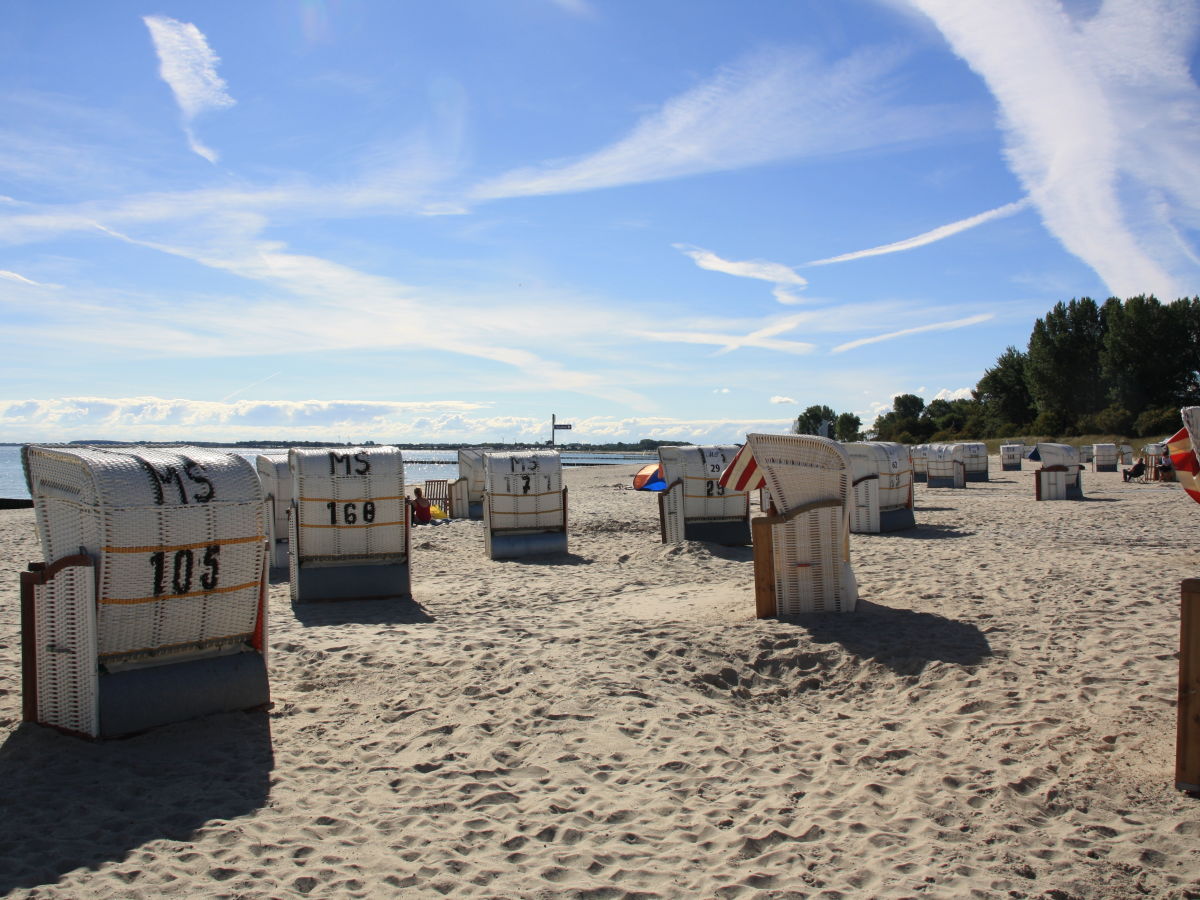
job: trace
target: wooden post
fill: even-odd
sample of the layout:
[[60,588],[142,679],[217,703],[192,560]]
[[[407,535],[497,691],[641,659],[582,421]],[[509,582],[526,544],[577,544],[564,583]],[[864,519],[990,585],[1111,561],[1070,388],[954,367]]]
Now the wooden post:
[[1200,579],[1184,579],[1181,585],[1181,623],[1179,670],[1178,719],[1175,785],[1178,790],[1200,793]]
[[773,547],[771,533],[773,522],[778,521],[778,517],[759,517],[751,521],[754,563],[756,618],[776,618],[777,610]]

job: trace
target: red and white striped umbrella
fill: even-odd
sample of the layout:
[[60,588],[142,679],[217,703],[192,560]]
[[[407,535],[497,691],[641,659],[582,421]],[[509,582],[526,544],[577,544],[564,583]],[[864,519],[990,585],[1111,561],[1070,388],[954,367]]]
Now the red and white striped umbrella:
[[731,488],[736,491],[750,491],[766,487],[765,478],[758,466],[747,443],[741,447],[719,478],[719,483],[722,487]]
[[1200,433],[1200,407],[1189,407],[1181,411],[1185,426],[1167,441],[1168,451],[1179,482],[1186,492],[1196,501],[1200,503],[1200,459],[1197,454],[1196,440]]

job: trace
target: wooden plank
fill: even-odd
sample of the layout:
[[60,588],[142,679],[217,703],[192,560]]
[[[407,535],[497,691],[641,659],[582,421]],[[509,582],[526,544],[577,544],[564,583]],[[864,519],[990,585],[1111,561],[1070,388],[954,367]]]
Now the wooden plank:
[[761,517],[752,520],[751,525],[754,556],[756,618],[773,618],[777,616],[777,602],[775,588],[774,558],[771,533],[773,523],[779,517]]
[[1178,719],[1175,781],[1177,790],[1200,792],[1200,579],[1184,579],[1181,585],[1181,620],[1179,672]]

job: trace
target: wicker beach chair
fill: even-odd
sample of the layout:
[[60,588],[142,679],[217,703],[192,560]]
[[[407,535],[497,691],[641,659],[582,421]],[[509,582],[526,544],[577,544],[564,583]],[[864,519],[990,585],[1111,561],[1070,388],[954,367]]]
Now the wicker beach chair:
[[888,442],[860,442],[843,444],[852,466],[852,500],[850,530],[854,533],[881,533],[915,527],[912,471],[908,448],[903,444]]
[[982,442],[964,442],[959,445],[963,448],[964,477],[967,482],[985,482],[989,480],[989,458],[986,444]]
[[728,546],[742,546],[751,544],[749,492],[724,487],[719,483],[720,477],[738,451],[737,445],[663,447],[659,449],[660,465],[668,488],[659,493],[660,529],[662,542],[673,544],[687,540],[706,541]]
[[291,598],[294,603],[328,600],[410,597],[410,514],[405,492],[403,460],[399,448],[374,446],[327,449],[292,449],[288,455],[293,484],[293,499],[289,514]]
[[1037,500],[1079,500],[1083,499],[1081,477],[1082,466],[1077,448],[1064,444],[1041,442],[1036,445],[1036,453],[1042,465],[1035,472],[1035,496]]
[[256,470],[265,495],[268,557],[272,572],[286,573],[288,566],[288,510],[291,505],[292,482],[286,450],[278,453],[259,454],[256,459]]
[[265,513],[262,489],[253,465],[237,455],[197,448],[164,449],[30,446],[23,448],[23,461],[45,559],[22,574],[22,607],[24,718],[88,737],[113,737],[208,714],[262,706],[268,702]]
[[[849,559],[851,463],[840,443],[819,436],[749,434],[742,454],[749,452],[751,461],[774,502],[776,513],[752,519],[757,617],[790,616],[812,612],[850,612],[856,607],[858,590]],[[735,463],[722,479],[730,484]],[[752,491],[757,482],[734,485]]]
[[932,488],[965,488],[966,481],[965,453],[961,444],[931,445],[927,450],[926,460],[927,476],[927,487]]
[[929,444],[920,444],[909,447],[909,451],[913,472],[913,479],[914,483],[923,483],[927,482],[927,459]]
[[1119,453],[1117,445],[1113,443],[1098,443],[1093,445],[1093,472],[1114,472],[1118,471]]
[[1022,467],[1022,462],[1025,452],[1025,448],[1023,443],[1005,443],[1000,445],[999,450],[1002,471],[1021,471]]
[[518,451],[514,452],[489,452],[484,456],[485,484],[483,507],[486,552],[490,559],[512,558],[536,554],[563,553],[567,552],[567,489],[563,486],[561,456],[557,451]]
[[485,488],[484,456],[486,451],[479,448],[461,448],[458,452],[458,465],[459,477],[451,481],[448,486],[449,509],[448,515],[457,518],[483,519],[483,495]]

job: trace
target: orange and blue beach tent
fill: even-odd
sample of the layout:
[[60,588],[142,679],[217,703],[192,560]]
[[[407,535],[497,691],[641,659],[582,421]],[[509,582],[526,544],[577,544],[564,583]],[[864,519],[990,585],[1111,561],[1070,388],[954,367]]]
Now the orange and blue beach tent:
[[663,491],[667,487],[662,469],[661,463],[652,463],[645,466],[636,473],[633,480],[633,486],[635,490],[656,491]]

